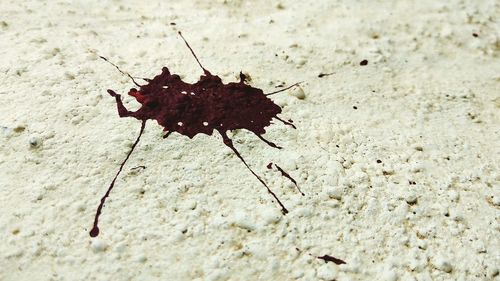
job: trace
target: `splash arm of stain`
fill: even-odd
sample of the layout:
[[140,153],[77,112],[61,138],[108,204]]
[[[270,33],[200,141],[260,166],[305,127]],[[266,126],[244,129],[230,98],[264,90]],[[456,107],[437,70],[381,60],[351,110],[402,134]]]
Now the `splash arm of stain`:
[[252,170],[238,151],[234,146],[231,139],[229,138],[225,132],[221,131],[219,131],[223,139],[224,144],[230,148],[232,149],[235,154],[243,163],[252,174],[265,186],[268,192],[269,193],[270,193],[280,206],[283,214],[287,214],[289,212],[276,195],[262,179]]
[[290,126],[295,129],[296,129],[296,126],[294,125],[290,122],[283,120],[277,116],[272,117],[274,118],[289,126]]
[[[287,178],[294,184],[297,189],[301,194],[303,196],[305,196],[306,195],[302,192],[295,179],[293,178],[285,171],[279,166],[276,164],[274,164],[275,166],[282,175],[282,176]],[[267,166],[266,165],[267,169],[272,169],[272,167],[273,163],[271,162]]]
[[92,230],[90,231],[90,235],[91,237],[95,237],[99,234],[98,221],[104,205],[107,198],[110,194],[112,189],[113,189],[115,182],[122,170],[125,164],[131,155],[135,148],[139,142],[142,135],[144,131],[146,123],[146,121],[142,121],[140,132],[136,140],[132,146],[126,157],[121,164],[119,169],[112,181],[107,191],[103,197],[101,199],[100,204],[97,209],[96,213]]
[[107,92],[113,97],[115,98],[119,115],[121,117],[126,117],[131,116],[132,112],[131,112],[125,108],[121,99],[121,95],[119,94],[118,94],[112,90],[108,90]]
[[274,148],[281,149],[282,149],[282,147],[277,145],[274,143],[266,139],[261,135],[259,134],[254,134],[264,142],[270,146]]
[[122,70],[115,64],[111,62],[106,58],[102,56],[98,56],[102,59],[109,63],[113,66],[121,73],[129,77],[133,82],[136,86],[140,87],[141,85],[136,82],[133,76],[132,77],[129,73]]

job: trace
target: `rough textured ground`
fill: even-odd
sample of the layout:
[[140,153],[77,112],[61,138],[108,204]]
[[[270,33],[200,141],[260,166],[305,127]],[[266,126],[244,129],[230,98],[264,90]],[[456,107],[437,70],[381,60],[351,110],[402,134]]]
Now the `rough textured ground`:
[[[1,1],[0,6],[0,229],[0,280],[433,280],[499,280],[500,255],[499,127],[500,121],[499,1],[282,1],[166,1],[90,1]],[[193,83],[202,72],[175,31],[181,30],[211,73],[220,75],[225,82],[236,81],[240,70],[252,76],[251,84],[270,92],[278,85],[306,81],[299,89],[271,96],[283,109],[283,117],[294,119],[297,131],[277,122],[264,135],[286,149],[274,150],[246,131],[234,132],[235,144],[252,167],[268,182],[291,212],[283,217],[276,204],[219,137],[197,136],[193,140],[174,134],[164,141],[160,127],[151,121],[104,208],[99,238],[88,237],[96,206],[139,131],[140,124],[136,119],[119,119],[114,100],[105,93],[109,87],[123,94],[134,84],[97,56],[104,55],[136,76],[153,77],[164,65]],[[264,167],[272,161],[287,169],[298,181],[306,196],[300,196],[284,177]],[[347,261],[346,265],[327,264],[313,257],[328,254]],[[139,107],[131,96],[124,99],[129,108]],[[142,164],[148,168],[130,170]],[[316,77],[322,72],[332,76]]]

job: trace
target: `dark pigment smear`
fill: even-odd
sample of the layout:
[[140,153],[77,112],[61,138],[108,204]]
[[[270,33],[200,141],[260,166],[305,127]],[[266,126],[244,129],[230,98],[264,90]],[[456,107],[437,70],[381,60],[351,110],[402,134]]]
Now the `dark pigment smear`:
[[342,260],[329,255],[323,255],[325,256],[320,256],[316,258],[321,259],[325,261],[325,263],[330,262],[332,262],[338,265],[342,264],[346,264],[346,262]]
[[133,77],[103,57],[101,58],[111,64],[123,74],[128,76],[137,87],[129,90],[128,95],[133,96],[142,106],[135,112],[130,111],[124,106],[120,95],[111,90],[106,90],[116,100],[119,117],[134,117],[142,122],[139,135],[123,162],[98,206],[90,236],[95,237],[99,234],[98,221],[106,200],[115,184],[117,178],[139,141],[148,119],[156,120],[165,133],[164,139],[174,132],[192,138],[198,134],[212,135],[215,130],[222,136],[223,143],[233,151],[246,167],[264,186],[268,192],[277,202],[281,208],[283,215],[289,212],[276,195],[262,179],[249,166],[236,148],[226,132],[238,129],[245,129],[254,133],[257,137],[270,146],[276,148],[282,148],[264,138],[265,128],[270,125],[273,118],[296,129],[291,120],[286,121],[278,117],[283,110],[271,100],[267,96],[287,90],[299,84],[298,83],[271,93],[265,94],[262,89],[255,88],[245,83],[247,77],[240,71],[240,81],[224,84],[219,76],[213,75],[203,67],[194,52],[180,32],[179,33],[204,73],[196,83],[190,84],[182,81],[179,75],[170,73],[168,67],[163,67],[161,73],[152,79],[142,78],[147,84],[141,85],[135,81]]
[[[277,169],[281,172],[282,176],[286,177],[287,178],[295,185],[297,189],[301,194],[303,196],[305,195],[300,189],[295,179],[294,179],[286,172],[279,166],[276,164],[274,164]],[[271,162],[266,166],[268,169],[272,169],[272,167],[273,163]]]

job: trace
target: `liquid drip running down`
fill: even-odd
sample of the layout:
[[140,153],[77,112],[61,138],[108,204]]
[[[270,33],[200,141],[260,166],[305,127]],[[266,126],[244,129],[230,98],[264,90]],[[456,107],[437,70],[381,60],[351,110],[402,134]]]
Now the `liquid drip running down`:
[[[95,238],[99,233],[98,222],[105,202],[126,162],[137,145],[144,130],[146,121],[150,119],[155,120],[162,126],[165,133],[164,138],[175,132],[191,138],[198,134],[212,135],[215,130],[221,135],[225,145],[230,148],[246,167],[262,184],[279,205],[283,214],[289,213],[287,209],[260,176],[251,169],[228,136],[227,131],[239,129],[245,129],[254,133],[257,137],[270,146],[276,148],[282,148],[264,138],[265,128],[271,124],[272,118],[294,128],[291,120],[286,121],[278,117],[282,109],[271,100],[268,96],[290,89],[298,84],[266,94],[261,89],[255,88],[245,83],[246,76],[240,72],[240,81],[224,84],[219,76],[213,75],[206,69],[202,65],[194,52],[180,32],[179,34],[204,72],[198,81],[192,84],[182,81],[179,75],[170,73],[168,67],[163,67],[161,73],[152,79],[140,78],[148,83],[141,85],[130,75],[103,57],[101,58],[111,64],[123,74],[128,76],[137,87],[129,90],[128,95],[133,96],[142,106],[135,112],[130,111],[124,106],[120,95],[111,90],[106,91],[116,100],[119,117],[132,117],[141,121],[141,128],[137,139],[123,162],[98,206],[90,236]],[[276,166],[281,171],[283,175],[291,179],[289,175]]]

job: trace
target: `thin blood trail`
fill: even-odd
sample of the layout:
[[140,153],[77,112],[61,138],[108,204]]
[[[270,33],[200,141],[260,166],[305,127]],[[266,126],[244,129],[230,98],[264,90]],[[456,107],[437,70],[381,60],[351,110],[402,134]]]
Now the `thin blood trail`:
[[281,149],[283,148],[281,147],[270,141],[269,141],[260,135],[257,134],[257,137],[261,139],[264,142],[270,146],[274,148]]
[[124,71],[104,57],[100,57],[113,66],[124,75],[128,76],[137,87],[129,90],[128,95],[134,97],[141,106],[137,111],[129,111],[124,105],[120,95],[110,89],[106,90],[116,101],[118,115],[123,118],[131,117],[141,121],[142,125],[140,134],[101,201],[96,213],[93,230],[89,233],[93,238],[99,234],[98,221],[103,205],[124,165],[137,144],[144,129],[146,120],[155,120],[163,129],[165,139],[174,132],[192,139],[197,134],[211,135],[217,131],[222,137],[225,145],[229,147],[251,173],[255,176],[281,208],[284,215],[289,212],[276,195],[257,173],[253,171],[235,147],[226,132],[240,129],[245,129],[255,134],[262,142],[276,149],[283,148],[263,137],[266,132],[266,127],[270,126],[274,118],[286,125],[296,128],[290,119],[286,121],[278,116],[282,111],[281,107],[274,103],[268,96],[287,90],[299,84],[299,82],[286,88],[266,94],[261,89],[250,86],[246,83],[247,77],[240,71],[240,81],[227,83],[223,83],[220,77],[212,74],[204,67],[183,35],[179,31],[179,35],[203,71],[198,81],[192,84],[182,81],[179,75],[170,73],[168,67],[163,67],[160,73],[153,78],[142,78],[146,83],[142,86],[134,80],[135,77]]
[[303,196],[305,195],[300,189],[295,179],[294,179],[286,172],[279,166],[276,164],[275,163],[276,168],[281,172],[282,176],[286,177],[287,178],[295,185],[297,189],[302,195]]
[[[301,194],[303,196],[305,195],[301,190],[298,185],[295,179],[294,179],[286,172],[279,166],[276,164],[274,164],[277,169],[281,172],[282,176],[286,177],[287,178],[294,184],[297,189]],[[269,163],[267,166],[268,169],[272,169],[272,167],[273,163]]]
[[140,86],[130,74],[121,70],[117,65],[111,62],[106,58],[102,56],[99,56],[99,57],[112,65],[121,73],[129,77],[133,82],[136,86],[140,87]]
[[223,136],[223,141],[225,145],[232,149],[235,154],[244,164],[257,179],[266,187],[267,191],[271,194],[281,207],[283,215],[288,213],[288,211],[286,208],[278,198],[276,195],[260,177],[251,169],[241,155],[236,149],[233,144],[231,139],[224,133],[221,132],[222,138]]
[[117,178],[121,172],[125,164],[134,150],[140,139],[144,131],[145,127],[146,121],[142,121],[140,132],[136,140],[132,146],[126,157],[121,164],[119,169],[112,181],[106,193],[105,194],[102,198],[100,204],[97,209],[96,213],[92,230],[90,231],[90,235],[91,237],[95,237],[99,234],[98,221],[103,207],[107,197],[111,194],[110,193],[114,186],[115,182]]
[[190,51],[199,65],[201,67],[205,74],[210,74],[210,72],[202,66],[202,65],[195,53],[191,47],[183,36],[181,32],[179,31],[178,33]]
[[283,120],[276,116],[274,116],[274,118],[289,126],[290,126],[295,129],[296,129],[296,126],[292,123],[293,121],[291,120],[287,121]]
[[283,89],[278,90],[270,93],[264,94],[267,96],[273,95],[277,93],[279,93],[287,90],[299,85],[304,82],[298,82],[294,84],[293,84],[290,86]]

